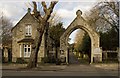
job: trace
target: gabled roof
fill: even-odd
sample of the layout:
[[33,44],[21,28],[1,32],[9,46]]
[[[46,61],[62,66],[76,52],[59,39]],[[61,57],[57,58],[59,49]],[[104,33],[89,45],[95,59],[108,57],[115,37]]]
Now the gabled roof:
[[[20,22],[22,20],[29,14],[31,16],[38,22],[38,20],[34,15],[29,12],[31,11],[29,11],[22,17],[23,18],[19,20],[19,22],[10,30],[12,31]],[[28,7],[28,9],[29,9],[29,8]]]

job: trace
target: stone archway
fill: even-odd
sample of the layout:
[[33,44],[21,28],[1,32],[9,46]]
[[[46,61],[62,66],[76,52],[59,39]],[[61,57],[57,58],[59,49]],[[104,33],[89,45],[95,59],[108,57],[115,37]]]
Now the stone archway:
[[102,51],[99,46],[99,42],[101,42],[99,40],[100,36],[99,35],[92,27],[87,24],[87,23],[81,15],[82,15],[82,13],[79,9],[76,13],[77,16],[73,21],[68,27],[61,37],[60,40],[60,58],[62,62],[64,59],[64,62],[68,63],[68,50],[67,52],[68,48],[68,38],[73,31],[80,28],[81,29],[87,32],[89,35],[91,39],[91,63],[93,63],[95,61],[99,62],[102,61]]

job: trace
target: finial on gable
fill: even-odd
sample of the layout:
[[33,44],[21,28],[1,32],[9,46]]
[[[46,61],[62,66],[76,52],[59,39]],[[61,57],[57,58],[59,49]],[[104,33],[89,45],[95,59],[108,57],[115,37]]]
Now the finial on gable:
[[30,13],[31,12],[31,8],[28,8],[28,12]]
[[80,10],[79,9],[76,13],[77,16],[81,16],[82,15],[82,11]]

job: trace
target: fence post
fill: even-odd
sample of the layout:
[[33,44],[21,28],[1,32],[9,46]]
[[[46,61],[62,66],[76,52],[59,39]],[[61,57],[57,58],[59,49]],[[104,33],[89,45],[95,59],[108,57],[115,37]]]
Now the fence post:
[[119,63],[120,61],[120,51],[119,53],[120,48],[118,47],[117,46],[118,58]]
[[103,61],[102,57],[103,59],[103,51],[101,46],[100,49],[101,54],[100,58],[101,56],[100,61],[102,62]]

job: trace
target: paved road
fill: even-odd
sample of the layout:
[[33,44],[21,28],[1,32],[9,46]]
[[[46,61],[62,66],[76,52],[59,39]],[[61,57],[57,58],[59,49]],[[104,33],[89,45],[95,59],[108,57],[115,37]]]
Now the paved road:
[[3,76],[118,76],[118,70],[113,68],[114,69],[103,69],[99,67],[95,67],[94,65],[71,65],[67,66],[61,66],[63,67],[59,66],[55,67],[56,66],[49,66],[48,68],[44,66],[39,68],[39,71],[38,69],[36,70],[6,70],[8,69],[4,70],[3,71]]
[[3,71],[3,76],[118,76],[118,75],[115,70],[113,73],[113,71],[111,72],[112,71],[106,72],[98,72],[100,71],[94,72],[65,72],[51,71],[5,71],[4,73]]

